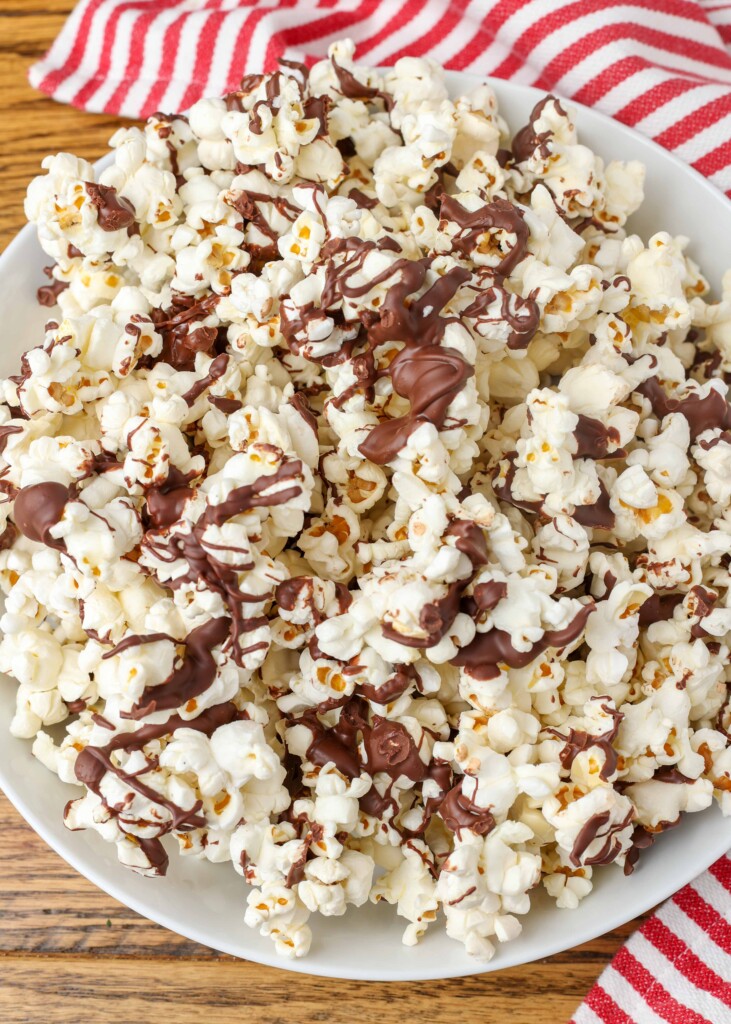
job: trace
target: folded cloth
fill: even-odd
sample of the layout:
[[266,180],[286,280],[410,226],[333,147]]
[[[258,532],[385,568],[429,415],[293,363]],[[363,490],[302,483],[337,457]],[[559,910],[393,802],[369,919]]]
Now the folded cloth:
[[726,192],[731,190],[731,0],[399,0],[80,0],[46,57],[30,69],[31,84],[58,100],[88,110],[139,117],[157,110],[180,111],[204,95],[233,90],[244,73],[273,70],[279,57],[301,60],[324,55],[331,40],[350,35],[357,42],[357,58],[372,65],[391,64],[404,55],[433,57],[447,67],[536,85],[594,106],[645,133],[693,165]]
[[570,1024],[729,1024],[731,1020],[731,858],[727,856],[716,862],[711,868],[665,903],[623,946],[592,988]]
[[[31,84],[56,99],[89,110],[140,117],[159,109],[182,111],[202,96],[234,90],[245,73],[274,69],[279,58],[302,60],[325,55],[329,42],[346,35],[356,40],[358,60],[387,66],[403,56],[429,56],[450,68],[531,84],[592,105],[655,139],[731,194],[731,0],[527,0],[176,0],[81,0],[46,57],[30,69]],[[574,1017],[574,1024],[731,1024],[731,859],[724,858],[663,906],[617,954]]]

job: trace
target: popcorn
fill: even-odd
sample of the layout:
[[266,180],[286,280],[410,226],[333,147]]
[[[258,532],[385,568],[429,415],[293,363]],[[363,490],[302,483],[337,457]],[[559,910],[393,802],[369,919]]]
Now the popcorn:
[[511,138],[489,85],[450,99],[440,67],[407,57],[386,71],[357,66],[347,39],[309,69],[285,62],[274,75],[248,76],[234,92],[114,133],[112,163],[96,180],[92,166],[66,153],[47,158],[28,191],[26,211],[52,261],[39,301],[58,308],[14,375],[0,383],[0,586],[4,592],[0,668],[18,682],[11,733],[31,740],[34,756],[76,790],[64,820],[113,844],[121,863],[147,876],[165,874],[170,849],[241,875],[244,919],[290,958],[308,953],[315,915],[339,916],[368,902],[392,904],[405,923],[403,942],[414,946],[443,913],[448,934],[482,961],[519,933],[539,880],[560,908],[575,908],[610,867],[630,871],[650,838],[714,801],[731,814],[730,605],[731,277],[717,302],[681,239],[660,230],[646,241],[625,228],[642,199],[644,172],[639,163],[604,162],[579,140],[572,112],[547,96]]

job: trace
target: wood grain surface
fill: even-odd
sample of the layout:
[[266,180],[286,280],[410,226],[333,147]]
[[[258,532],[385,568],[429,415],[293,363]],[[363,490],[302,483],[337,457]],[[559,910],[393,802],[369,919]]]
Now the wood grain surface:
[[[404,1024],[413,1020],[489,1024],[566,1024],[581,999],[636,922],[595,941],[538,963],[482,976],[425,985],[357,983],[303,977],[222,956],[156,926],[114,901],[73,871],[32,832],[7,800],[0,794],[0,1018],[1,1024],[133,1024],[228,1024],[235,1021],[250,1024],[339,1024],[352,1021]],[[24,223],[22,205],[25,188],[46,153],[68,149],[93,161],[101,155],[119,119],[84,113],[54,103],[29,88],[26,68],[48,48],[73,4],[69,0],[0,0],[0,246],[4,247]]]

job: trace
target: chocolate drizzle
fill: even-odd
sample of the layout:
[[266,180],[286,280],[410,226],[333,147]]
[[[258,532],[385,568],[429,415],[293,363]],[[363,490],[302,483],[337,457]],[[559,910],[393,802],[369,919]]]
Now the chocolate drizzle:
[[[602,812],[591,816],[580,830],[575,840],[569,859],[574,866],[582,865],[587,866],[606,865],[613,862],[622,853],[622,843],[618,836],[631,822],[635,813],[633,807],[621,821],[612,823],[610,812]],[[602,844],[598,852],[589,857],[585,857],[585,853],[591,844],[597,839],[602,840]]]
[[72,488],[57,482],[48,481],[22,488],[16,496],[13,512],[13,517],[20,532],[29,539],[59,551],[65,551],[64,541],[52,537],[50,530],[61,521],[65,507],[72,497]]
[[39,304],[45,307],[52,307],[57,304],[59,294],[69,287],[69,283],[57,279],[53,274],[54,265],[43,267],[43,272],[49,279],[49,283],[41,286],[37,289],[37,300]]
[[394,391],[409,401],[411,405],[410,412],[403,417],[384,421],[373,428],[366,439],[359,446],[359,451],[372,462],[383,465],[393,460],[408,441],[408,437],[421,423],[432,423],[439,431],[444,427],[448,408],[474,370],[456,350],[433,345],[414,348],[405,348],[395,357],[390,368]]
[[[189,570],[185,575],[168,581],[168,586],[175,588],[187,582],[203,581],[207,588],[220,595],[230,613],[232,655],[239,664],[243,656],[266,648],[268,643],[261,641],[248,648],[241,648],[240,640],[243,635],[269,623],[266,617],[246,618],[242,606],[248,602],[259,603],[271,598],[272,594],[246,595],[239,586],[239,573],[252,568],[248,552],[241,552],[247,560],[234,566],[216,557],[216,546],[205,538],[206,528],[211,525],[220,526],[233,517],[255,508],[278,506],[294,499],[301,494],[302,464],[298,459],[285,459],[274,473],[258,477],[253,483],[233,489],[223,502],[208,506],[187,532],[171,532],[166,527],[174,510],[187,500],[186,485],[182,484],[166,492],[156,491],[151,512],[163,525],[159,528],[148,530],[141,544],[150,550],[154,557],[168,564],[181,558],[188,562]],[[273,491],[281,483],[290,484]],[[148,512],[150,507],[148,492]]]
[[475,804],[473,800],[465,795],[463,791],[463,780],[459,781],[446,795],[441,802],[438,811],[439,815],[450,830],[459,836],[462,830],[468,830],[482,836],[486,835],[494,829],[496,822],[489,808],[483,808]]
[[636,390],[650,401],[654,414],[660,419],[671,413],[677,412],[682,414],[688,422],[692,442],[704,431],[714,429],[725,430],[731,428],[731,407],[724,396],[714,388],[711,388],[708,395],[702,398],[694,392],[681,399],[669,398],[657,378],[653,376],[639,385]]
[[559,630],[547,630],[541,638],[527,651],[519,651],[513,646],[510,635],[505,631],[493,628],[487,632],[479,633],[467,647],[461,649],[452,660],[453,664],[463,667],[477,677],[485,679],[494,678],[500,673],[499,665],[503,664],[511,668],[523,668],[549,648],[562,649],[573,643],[581,636],[589,616],[596,608],[592,602],[583,606],[570,624]]
[[[610,458],[621,458],[628,454],[624,450],[618,447],[620,436],[616,428],[606,425],[599,420],[579,413],[577,426],[574,432],[577,448],[575,458],[588,458],[596,460]],[[607,451],[610,444],[615,445],[615,449],[610,455]]]
[[536,104],[530,115],[528,123],[515,134],[512,144],[512,157],[514,161],[519,163],[528,159],[538,150],[539,155],[543,160],[552,154],[548,144],[553,135],[549,130],[541,133],[536,132],[535,123],[541,118],[544,108],[550,103],[554,103],[559,114],[566,117],[566,112],[555,96],[548,95]]
[[[139,700],[128,713],[121,712],[121,717],[138,719],[162,710],[170,710],[185,705],[210,687],[215,679],[217,666],[211,650],[229,638],[231,621],[227,618],[215,618],[192,630],[184,641],[185,653],[181,663],[163,683],[145,687]],[[133,637],[137,642],[145,638]],[[155,639],[161,639],[160,635],[155,635]]]
[[[506,347],[511,350],[521,350],[527,347],[537,331],[540,321],[540,310],[533,297],[524,298],[517,294],[511,293],[498,283],[491,283],[481,289],[472,303],[463,310],[463,316],[474,319],[481,325],[506,323],[510,329]],[[487,316],[487,310],[499,299],[501,304],[499,316]]]
[[492,232],[515,236],[515,242],[504,251],[501,240],[497,239],[492,243],[499,258],[493,270],[498,275],[508,277],[526,255],[529,230],[520,209],[505,199],[498,198],[474,211],[468,211],[453,197],[444,195],[441,200],[440,208],[441,220],[456,223],[460,231],[451,241],[452,249],[466,258],[486,243],[481,240]]
[[128,200],[118,194],[115,188],[85,181],[85,189],[96,210],[99,227],[104,231],[111,232],[123,229],[131,230],[136,224],[134,207]]
[[190,321],[200,320],[212,313],[219,300],[219,296],[214,293],[197,300],[189,296],[175,294],[172,305],[168,310],[153,309],[152,316],[155,328],[163,336],[163,348],[160,360],[168,363],[178,370],[193,370],[195,365],[195,356],[197,352],[209,353],[218,339],[218,328],[202,326],[190,330]]
[[[206,819],[199,814],[202,803],[199,799],[186,811],[140,780],[139,773],[129,774],[113,760],[112,754],[118,750],[130,751],[140,750],[149,742],[173,733],[182,728],[195,730],[210,736],[217,728],[236,719],[240,715],[234,704],[226,703],[207,709],[194,719],[186,720],[175,714],[162,723],[144,725],[129,733],[121,733],[114,736],[102,747],[89,745],[78,754],[74,769],[77,780],[100,797],[111,816],[121,818],[124,809],[108,804],[102,793],[101,786],[106,772],[111,772],[144,797],[169,812],[170,821],[158,823],[159,836],[174,830],[185,831],[206,826]],[[141,847],[158,874],[165,874],[168,860],[159,838],[139,839]],[[154,761],[149,761],[149,771],[156,767]]]

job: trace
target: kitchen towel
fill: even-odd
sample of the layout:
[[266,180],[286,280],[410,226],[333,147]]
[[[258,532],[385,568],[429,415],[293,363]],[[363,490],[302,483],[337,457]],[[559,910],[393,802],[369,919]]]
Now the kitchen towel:
[[[324,55],[331,41],[348,35],[357,42],[356,58],[371,65],[388,65],[405,55],[433,57],[448,68],[495,76],[549,90],[593,106],[648,135],[697,169],[731,195],[731,2],[674,0],[291,0],[81,0],[47,55],[30,69],[30,83],[54,98],[87,110],[142,117],[156,110],[182,111],[202,96],[233,91],[244,73],[274,70],[279,57],[307,61]],[[724,858],[663,906],[621,949],[576,1013],[572,1024],[731,1024],[731,859]]]
[[536,85],[593,106],[650,136],[685,160],[731,194],[731,3],[718,0],[386,0],[96,0],[80,0],[48,54],[30,70],[31,84],[60,101],[88,110],[139,117],[157,110],[183,110],[203,95],[216,95],[234,89],[244,73],[273,70],[279,57],[301,60],[324,55],[330,42],[347,35],[356,41],[358,59],[372,65],[388,65],[404,55],[433,57],[447,67]]

